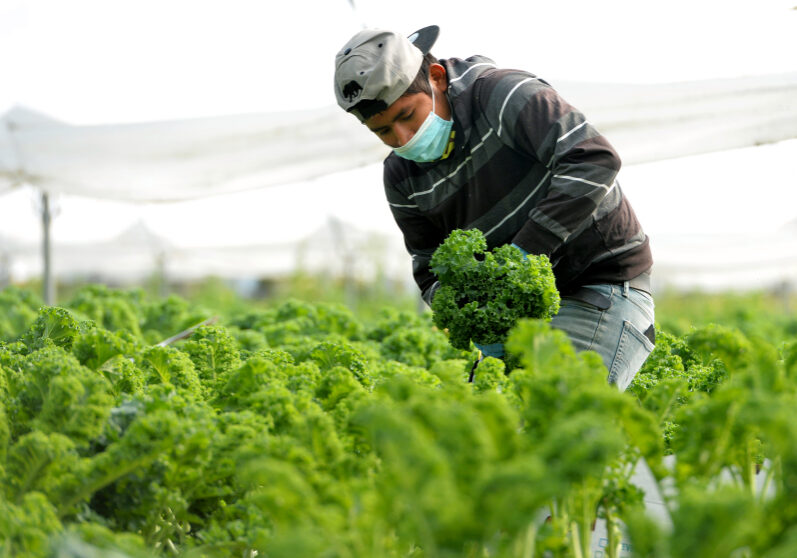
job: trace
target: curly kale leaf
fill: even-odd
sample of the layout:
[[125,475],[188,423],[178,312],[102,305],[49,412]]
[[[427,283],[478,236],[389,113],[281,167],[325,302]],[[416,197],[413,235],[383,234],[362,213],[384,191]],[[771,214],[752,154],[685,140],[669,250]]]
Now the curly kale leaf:
[[186,300],[175,295],[171,295],[166,298],[144,303],[141,310],[142,320],[141,329],[146,339],[153,343],[172,336],[177,333],[206,320],[212,316],[212,312],[204,308],[193,306]]
[[35,320],[38,314],[38,310],[44,303],[29,291],[11,285],[0,291],[0,340],[9,341],[18,339],[31,325]]
[[212,384],[221,381],[224,376],[241,365],[239,345],[231,333],[221,326],[205,325],[197,328],[189,340],[185,341],[182,345],[181,350],[188,355],[195,366],[200,379],[204,382]]
[[549,319],[558,312],[560,300],[549,259],[545,256],[525,256],[517,248],[505,245],[488,252],[485,237],[478,229],[467,231],[455,230],[434,253],[431,260],[431,269],[439,279],[441,285],[435,295],[432,305],[435,325],[449,331],[451,346],[466,351],[472,341],[483,344],[502,343],[519,318],[534,318]]
[[90,322],[80,322],[69,309],[57,307],[45,307],[40,308],[37,318],[21,339],[30,352],[43,348],[55,346],[70,350],[76,337],[93,326]]
[[0,497],[0,556],[24,556],[34,558],[43,558],[50,555],[50,537],[63,529],[62,525],[56,515],[54,507],[44,494],[32,492],[24,495],[20,502],[13,503]]
[[344,342],[324,341],[312,347],[308,356],[310,360],[316,363],[323,373],[337,366],[341,366],[350,371],[364,387],[372,386],[373,380],[368,373],[368,369],[365,357],[355,346]]
[[138,349],[130,340],[119,334],[100,327],[94,327],[75,337],[73,341],[72,352],[81,364],[93,370],[98,370],[107,362],[115,356],[132,354]]
[[181,388],[201,397],[203,393],[203,387],[193,361],[188,355],[173,347],[154,346],[143,352],[143,369],[147,375],[148,383],[170,384],[176,387]]
[[69,436],[77,444],[86,444],[100,433],[114,401],[110,383],[99,373],[82,366],[73,355],[58,347],[50,347],[33,352],[18,362],[19,372],[11,376],[9,383],[8,413],[11,420],[12,434],[15,438],[33,429],[39,429],[45,432],[56,432]]
[[426,368],[449,355],[451,350],[445,336],[442,332],[425,327],[416,327],[399,328],[383,339],[380,345],[380,352],[384,358],[395,360],[413,366],[418,366]]
[[143,291],[135,289],[131,290],[114,290],[103,285],[94,284],[83,286],[65,306],[111,331],[123,330],[131,333],[137,338],[141,337],[139,312],[144,295]]
[[245,329],[253,329],[264,335],[271,347],[304,343],[309,336],[318,340],[331,335],[353,340],[361,339],[364,335],[364,328],[349,309],[339,304],[331,303],[310,303],[292,299],[287,299],[274,308],[266,310],[257,310],[231,320],[230,325]]

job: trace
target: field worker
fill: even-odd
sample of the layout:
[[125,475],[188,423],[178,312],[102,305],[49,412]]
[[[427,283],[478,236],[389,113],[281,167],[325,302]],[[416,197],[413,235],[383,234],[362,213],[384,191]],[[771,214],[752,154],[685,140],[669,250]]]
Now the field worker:
[[[577,350],[593,350],[601,355],[609,371],[608,380],[624,391],[654,346],[654,304],[650,292],[651,253],[649,241],[615,178],[622,164],[615,150],[583,114],[569,104],[545,81],[526,71],[498,68],[492,60],[483,56],[437,60],[430,52],[440,28],[430,25],[407,37],[391,31],[367,29],[356,33],[336,54],[334,84],[338,105],[353,115],[393,151],[384,160],[384,187],[387,199],[413,261],[413,273],[426,304],[430,304],[439,285],[429,267],[431,255],[454,229],[480,229],[485,235],[489,249],[511,242],[526,254],[545,254],[550,258],[562,300],[560,312],[550,323],[568,334]],[[487,356],[502,357],[503,345],[476,346]]]

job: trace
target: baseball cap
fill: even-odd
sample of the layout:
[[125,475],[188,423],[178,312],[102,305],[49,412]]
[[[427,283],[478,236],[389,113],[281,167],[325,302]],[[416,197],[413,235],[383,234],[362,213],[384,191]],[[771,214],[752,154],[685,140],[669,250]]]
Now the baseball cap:
[[[428,53],[438,37],[440,27],[433,25],[420,29],[407,37],[391,31],[376,29],[363,30],[354,35],[337,53],[335,63],[335,90],[337,101],[340,107],[356,116],[362,121],[391,105],[404,93],[415,78],[421,66],[424,55]],[[363,100],[374,101],[368,105],[378,108],[365,114],[356,106]]]

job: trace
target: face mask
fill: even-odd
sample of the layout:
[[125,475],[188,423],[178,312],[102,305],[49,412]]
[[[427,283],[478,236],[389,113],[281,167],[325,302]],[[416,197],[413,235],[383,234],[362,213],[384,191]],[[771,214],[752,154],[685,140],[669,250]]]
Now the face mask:
[[448,143],[452,126],[453,120],[444,120],[435,113],[435,97],[434,90],[432,87],[432,95],[433,105],[431,111],[413,137],[406,144],[392,150],[400,157],[417,162],[431,162],[440,158],[443,154]]

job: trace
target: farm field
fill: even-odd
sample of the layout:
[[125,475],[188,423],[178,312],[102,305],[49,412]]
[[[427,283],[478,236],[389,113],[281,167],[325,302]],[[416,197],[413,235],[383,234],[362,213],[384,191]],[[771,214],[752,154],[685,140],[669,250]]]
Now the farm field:
[[[565,337],[540,320],[524,320],[512,331],[507,347],[520,364],[507,375],[503,360],[485,359],[467,383],[477,351],[455,349],[431,319],[401,297],[374,297],[365,305],[344,305],[340,291],[320,293],[309,282],[305,288],[256,305],[227,295],[194,299],[88,285],[72,292],[56,307],[45,307],[32,292],[13,286],[0,292],[0,556],[51,557],[501,557],[792,557],[797,553],[797,320],[786,299],[761,294],[691,295],[664,294],[657,298],[657,346],[629,389],[621,394],[605,382],[606,371],[596,354],[576,354]],[[631,479],[643,459],[653,474],[666,514],[646,514],[645,496]],[[593,547],[596,518],[606,526],[598,551]],[[199,324],[189,337],[171,340],[174,335]]]

